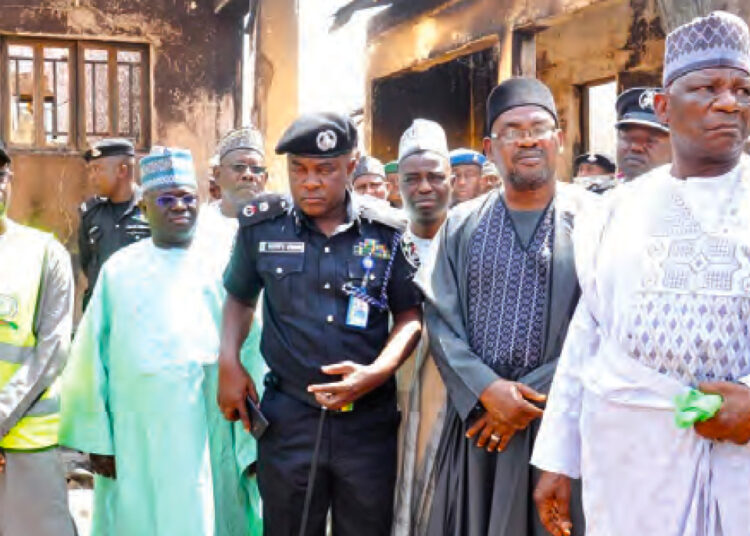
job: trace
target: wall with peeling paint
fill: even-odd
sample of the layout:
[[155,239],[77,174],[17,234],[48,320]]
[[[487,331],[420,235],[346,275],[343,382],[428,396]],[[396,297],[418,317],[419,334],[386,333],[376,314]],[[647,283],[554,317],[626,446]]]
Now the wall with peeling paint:
[[372,89],[379,79],[412,70],[423,70],[470,52],[492,40],[500,58],[498,80],[503,80],[513,74],[513,31],[519,29],[533,34],[536,52],[536,75],[550,86],[555,96],[566,137],[564,153],[559,170],[562,177],[570,177],[572,157],[582,149],[580,85],[609,78],[617,80],[619,89],[636,85],[659,84],[664,48],[664,28],[698,14],[699,9],[725,9],[750,19],[750,0],[476,0],[470,1],[446,0],[416,16],[405,17],[388,9],[373,19],[370,28],[365,129],[368,148],[372,145]]
[[[211,2],[200,0],[35,0],[15,1],[3,2],[0,29],[1,34],[107,40],[145,43],[150,46],[152,78],[151,129],[150,137],[152,144],[188,147],[193,152],[199,177],[205,177],[209,158],[219,137],[237,123],[240,107],[239,84],[242,58],[243,16],[242,9],[232,4],[216,15]],[[54,232],[76,256],[77,207],[90,193],[86,180],[83,162],[77,153],[13,151],[16,178],[10,217]]]
[[368,114],[371,110],[371,90],[373,80],[407,70],[421,70],[484,46],[490,38],[497,48],[500,61],[498,75],[499,81],[508,77],[512,74],[512,37],[514,28],[532,26],[543,20],[561,19],[578,10],[597,4],[610,4],[605,0],[477,0],[473,2],[446,1],[442,5],[416,18],[389,26],[388,18],[399,19],[386,11],[374,19],[371,25],[372,32],[369,40],[368,77],[368,101],[366,109],[366,139],[369,147],[371,118]]
[[658,10],[654,0],[619,0],[590,7],[563,21],[551,25],[536,36],[537,63],[537,76],[549,86],[555,96],[562,127],[565,133],[565,147],[559,170],[561,177],[570,177],[572,170],[572,159],[582,151],[581,115],[581,88],[584,84],[612,78],[618,81],[619,90],[636,85],[660,85],[660,77],[664,51],[664,34],[661,28]]

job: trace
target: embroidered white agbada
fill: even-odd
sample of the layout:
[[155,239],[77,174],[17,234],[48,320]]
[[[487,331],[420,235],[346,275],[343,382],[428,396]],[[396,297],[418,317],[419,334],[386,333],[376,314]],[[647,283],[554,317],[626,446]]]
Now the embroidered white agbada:
[[577,268],[583,295],[570,327],[532,459],[538,468],[581,478],[588,536],[750,536],[750,447],[710,441],[699,437],[692,428],[683,431],[674,425],[674,396],[704,380],[748,381],[750,373],[750,158],[744,157],[738,166],[723,177],[678,179],[670,175],[670,166],[659,168],[606,196],[601,207],[576,225],[575,246]]

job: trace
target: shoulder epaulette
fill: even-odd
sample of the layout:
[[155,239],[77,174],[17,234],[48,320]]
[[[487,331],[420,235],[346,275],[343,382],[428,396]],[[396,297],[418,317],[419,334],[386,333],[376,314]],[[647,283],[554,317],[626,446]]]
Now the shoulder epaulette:
[[274,193],[266,193],[258,196],[251,201],[242,208],[238,216],[240,225],[244,226],[253,225],[266,221],[274,219],[286,213],[288,209],[292,206],[292,202],[286,195]]
[[356,201],[360,218],[382,224],[396,230],[403,232],[408,224],[408,220],[404,211],[391,207],[387,202],[365,196],[357,196]]
[[94,208],[106,202],[106,198],[101,197],[97,196],[93,196],[82,203],[79,208],[81,215],[84,215],[91,211]]

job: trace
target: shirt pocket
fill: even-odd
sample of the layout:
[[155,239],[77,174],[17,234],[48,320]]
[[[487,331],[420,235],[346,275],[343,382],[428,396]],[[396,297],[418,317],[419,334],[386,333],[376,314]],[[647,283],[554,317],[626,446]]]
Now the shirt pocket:
[[305,289],[302,273],[304,269],[304,254],[284,254],[282,255],[260,255],[257,264],[257,269],[263,280],[271,311],[285,314],[299,312],[303,305],[302,301],[309,289]]

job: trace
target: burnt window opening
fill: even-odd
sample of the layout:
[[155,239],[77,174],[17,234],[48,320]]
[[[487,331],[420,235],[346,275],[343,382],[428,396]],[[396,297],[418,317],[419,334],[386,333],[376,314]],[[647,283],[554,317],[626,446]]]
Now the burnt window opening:
[[6,81],[2,97],[6,117],[2,125],[2,136],[13,148],[83,150],[104,137],[121,137],[129,139],[140,149],[148,145],[149,101],[148,48],[144,45],[9,37],[2,41],[2,50],[5,60],[0,68],[2,79]]
[[615,79],[606,80],[589,83],[582,86],[582,122],[581,129],[585,151],[604,154],[611,156],[615,154],[616,148],[616,131],[614,127],[617,120],[616,107],[617,91],[617,83]]
[[470,147],[480,151],[485,129],[484,125],[486,100],[492,88],[498,83],[498,54],[494,46],[432,66],[424,71],[412,71],[401,73],[375,80],[372,89],[372,135],[371,152],[378,157],[389,160],[397,157],[399,138],[415,118],[431,119],[439,123],[445,130],[450,148]]

